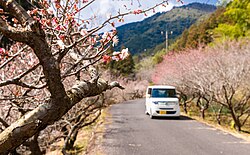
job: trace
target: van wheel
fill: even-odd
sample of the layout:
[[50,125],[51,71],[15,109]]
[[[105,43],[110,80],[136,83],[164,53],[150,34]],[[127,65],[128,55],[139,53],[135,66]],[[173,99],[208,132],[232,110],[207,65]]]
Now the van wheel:
[[152,115],[152,111],[150,109],[150,114],[149,115],[151,119],[152,119],[156,118]]

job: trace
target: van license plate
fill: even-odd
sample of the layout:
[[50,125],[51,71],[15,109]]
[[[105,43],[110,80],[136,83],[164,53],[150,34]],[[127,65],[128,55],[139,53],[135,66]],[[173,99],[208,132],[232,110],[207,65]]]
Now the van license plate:
[[160,111],[160,114],[167,114],[167,111]]

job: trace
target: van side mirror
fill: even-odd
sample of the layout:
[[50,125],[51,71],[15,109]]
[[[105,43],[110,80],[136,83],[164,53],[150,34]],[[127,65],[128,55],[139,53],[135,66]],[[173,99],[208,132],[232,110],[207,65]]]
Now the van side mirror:
[[146,98],[150,98],[152,96],[150,94],[146,94]]

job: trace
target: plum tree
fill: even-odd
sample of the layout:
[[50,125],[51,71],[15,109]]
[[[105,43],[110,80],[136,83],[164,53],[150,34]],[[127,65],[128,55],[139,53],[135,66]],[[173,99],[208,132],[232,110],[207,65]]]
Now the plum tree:
[[[104,61],[109,61],[112,59],[124,59],[129,55],[124,51],[112,53],[107,52],[111,44],[117,42],[115,26],[115,20],[122,21],[124,16],[131,14],[142,14],[153,9],[158,6],[166,4],[168,1],[163,1],[151,7],[144,10],[140,9],[132,10],[127,9],[127,12],[119,12],[115,15],[110,15],[104,22],[97,26],[93,27],[85,26],[89,24],[92,18],[81,17],[79,13],[92,5],[95,0],[65,0],[67,1],[56,0],[52,1],[42,0],[35,1],[39,6],[35,5],[31,7],[32,9],[25,10],[21,5],[14,0],[0,0],[0,15],[0,31],[3,35],[11,40],[12,44],[8,49],[0,48],[0,83],[1,105],[0,150],[0,154],[7,154],[33,136],[37,137],[41,131],[58,120],[69,111],[72,107],[83,99],[101,94],[105,91],[117,87],[123,89],[117,81],[111,82],[103,80],[95,66]],[[111,31],[99,34],[100,30],[109,25],[113,27]],[[7,20],[11,17],[11,21]]]

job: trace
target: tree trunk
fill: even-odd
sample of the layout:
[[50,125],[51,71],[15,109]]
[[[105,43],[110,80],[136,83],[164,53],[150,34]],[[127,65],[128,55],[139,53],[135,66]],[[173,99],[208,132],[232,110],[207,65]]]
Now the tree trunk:
[[28,147],[30,149],[31,153],[30,155],[42,155],[43,153],[40,148],[38,140],[39,134],[39,133],[35,135],[30,139],[30,140],[24,143],[24,145]]
[[183,109],[186,115],[188,113],[187,108],[187,104],[185,100],[183,104]]
[[78,130],[80,129],[76,129],[75,132],[74,130],[71,136],[66,143],[67,144],[63,147],[67,150],[69,150],[73,149],[74,144],[76,140],[78,134]]
[[180,97],[183,101],[183,106],[182,104],[183,108],[183,109],[186,115],[188,113],[187,108],[187,95],[186,95],[183,93],[182,92],[180,96],[182,97]]
[[10,154],[11,155],[19,155],[21,154],[17,153],[16,149],[15,149],[11,151]]
[[71,132],[70,130],[69,133],[65,139],[63,140],[65,140],[64,145],[62,149],[62,151],[63,155],[68,155],[67,151],[71,150],[72,149],[73,149],[74,144],[76,140],[78,134],[79,128],[75,127],[74,126],[72,130],[71,128]]
[[242,127],[239,117],[237,117],[237,116],[234,109],[232,108],[234,107],[229,106],[229,109],[233,119],[234,123],[234,127],[236,131],[240,132],[241,130],[241,125]]
[[221,113],[224,106],[222,105],[218,111],[217,115],[215,111],[217,123],[220,125],[221,125]]
[[52,102],[50,99],[47,103],[41,105],[32,111],[23,116],[19,120],[12,124],[1,133],[0,134],[0,154],[6,154],[23,143],[23,142],[48,126],[58,120],[73,106],[84,98],[98,95],[107,90],[116,87],[123,89],[118,82],[113,82],[109,84],[105,81],[100,79],[97,83],[87,82],[81,82],[73,87],[72,89],[67,92],[69,100],[66,97],[64,100],[60,100],[56,102]]
[[200,112],[202,120],[203,119],[205,119],[205,109],[203,108],[201,108]]

